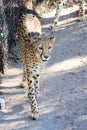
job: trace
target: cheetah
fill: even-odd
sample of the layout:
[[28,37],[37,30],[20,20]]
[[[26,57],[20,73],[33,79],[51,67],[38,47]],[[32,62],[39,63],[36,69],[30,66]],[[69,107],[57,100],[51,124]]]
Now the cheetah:
[[51,56],[50,55],[55,42],[55,38],[53,37],[47,38],[43,37],[45,38],[40,37],[41,33],[41,24],[38,18],[36,17],[35,12],[29,9],[24,8],[20,16],[19,23],[18,21],[17,36],[17,42],[20,55],[23,65],[23,77],[21,85],[21,87],[27,88],[28,92],[28,97],[30,102],[31,110],[31,118],[35,120],[39,118],[38,110],[37,106],[37,102],[39,90],[39,77],[41,72],[45,66],[47,61],[49,60]]
[[[58,24],[59,19],[60,15],[61,12],[64,7],[64,6],[67,2],[67,0],[58,0],[57,3],[56,14],[55,15],[54,22],[54,26]],[[82,21],[84,19],[85,11],[85,0],[78,0],[79,10],[78,21]]]
[[78,22],[85,20],[85,5],[87,4],[87,0],[48,0],[44,2],[42,1],[40,2],[38,0],[38,3],[40,3],[42,2],[42,4],[38,4],[35,8],[36,12],[37,12],[41,15],[43,16],[44,13],[47,15],[46,13],[52,11],[54,12],[54,8],[56,13],[54,15],[54,21],[53,22],[49,27],[50,30],[54,28],[52,27],[56,27],[54,26],[58,25],[59,20],[60,16],[60,14],[62,10],[67,3],[67,6],[69,2],[69,5],[73,5],[73,3],[74,3],[78,4],[79,8],[78,12],[78,16],[77,21],[80,21]]

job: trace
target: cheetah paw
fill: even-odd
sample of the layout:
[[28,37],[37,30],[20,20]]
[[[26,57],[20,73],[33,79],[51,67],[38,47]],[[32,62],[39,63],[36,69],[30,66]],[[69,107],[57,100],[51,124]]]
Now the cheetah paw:
[[20,85],[21,88],[26,88],[27,87],[27,83],[26,82],[22,82]]
[[86,21],[86,19],[84,18],[79,18],[75,21],[80,22]]
[[36,120],[40,117],[39,116],[38,113],[32,113],[31,115],[31,119]]

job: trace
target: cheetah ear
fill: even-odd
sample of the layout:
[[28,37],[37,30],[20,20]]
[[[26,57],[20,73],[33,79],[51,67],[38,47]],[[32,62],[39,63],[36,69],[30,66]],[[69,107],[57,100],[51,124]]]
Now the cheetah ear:
[[51,36],[50,39],[51,40],[54,42],[55,42],[55,37],[53,36]]
[[32,32],[28,34],[31,39],[32,37],[32,39],[34,42],[38,40],[40,38],[40,34],[36,32]]
[[41,35],[37,32],[31,32],[27,34],[32,38],[36,38],[36,39]]
[[41,36],[40,38],[40,34],[35,34],[33,38],[33,41],[35,42],[39,40],[40,40]]
[[34,39],[38,40],[40,38],[40,34],[36,32],[35,34],[34,32]]

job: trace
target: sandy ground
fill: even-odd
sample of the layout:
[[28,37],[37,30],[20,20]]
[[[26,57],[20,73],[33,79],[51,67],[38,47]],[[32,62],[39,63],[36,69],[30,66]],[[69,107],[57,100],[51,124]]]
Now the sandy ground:
[[[23,89],[20,88],[19,85],[21,81],[22,75],[22,67],[20,63],[16,64],[11,64],[6,74],[3,78],[3,82],[1,85],[0,90],[4,93],[0,97],[1,98],[5,99],[6,103],[6,107],[4,110],[0,111],[0,130],[87,130],[87,20],[83,22],[71,22],[71,19],[69,19],[64,21],[64,25],[63,23],[53,29],[53,34],[55,35],[56,39],[56,43],[52,54],[52,58],[51,59],[47,65],[46,69],[43,72],[40,79],[40,96],[38,102],[39,111],[40,117],[37,121],[34,121],[29,118],[30,109],[29,102],[27,96],[27,92]],[[48,24],[52,19],[48,18],[50,19],[44,19],[43,25],[45,32],[47,29]]]

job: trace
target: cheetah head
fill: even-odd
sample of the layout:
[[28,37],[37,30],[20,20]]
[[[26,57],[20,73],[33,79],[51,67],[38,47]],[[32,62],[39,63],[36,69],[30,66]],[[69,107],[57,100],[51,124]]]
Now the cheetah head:
[[35,44],[37,56],[44,62],[47,62],[51,57],[51,52],[54,46],[55,40],[55,38],[53,37],[49,37],[51,38],[44,38],[46,39],[41,38],[36,41]]

